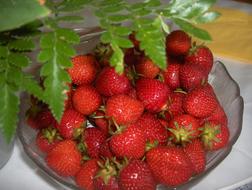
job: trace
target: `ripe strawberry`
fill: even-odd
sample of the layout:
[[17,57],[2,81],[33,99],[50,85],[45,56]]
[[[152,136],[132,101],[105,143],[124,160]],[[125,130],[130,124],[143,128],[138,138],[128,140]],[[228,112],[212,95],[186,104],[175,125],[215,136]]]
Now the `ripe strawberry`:
[[180,66],[179,75],[180,83],[182,88],[187,91],[190,91],[197,87],[203,86],[207,81],[208,76],[205,73],[204,69],[201,67],[197,65],[191,64],[187,64],[187,63],[185,64]]
[[79,55],[72,58],[72,60],[73,66],[67,70],[70,76],[73,83],[77,85],[88,84],[89,84],[95,79],[96,73],[96,63],[97,65],[95,58],[91,55]]
[[131,88],[129,92],[126,94],[132,98],[137,99],[136,89],[135,88]]
[[66,92],[67,98],[64,103],[65,107],[64,105],[65,109],[65,110],[69,108],[72,108],[73,107],[72,102],[72,92],[73,94],[72,84],[68,84],[69,88],[70,89]]
[[195,117],[207,117],[211,115],[216,108],[218,104],[218,101],[214,95],[210,93],[204,87],[200,87],[200,88],[195,89],[188,93],[185,98],[184,101],[183,107],[186,113],[190,114]]
[[102,100],[101,96],[98,92],[93,86],[89,85],[84,85],[77,87],[73,95],[72,99],[73,105],[76,110],[84,115],[89,115],[96,111],[100,106],[102,102]]
[[175,116],[180,115],[184,113],[183,106],[183,100],[185,96],[184,92],[182,91],[173,91],[168,99],[167,104],[167,108],[164,113],[165,115],[165,119],[169,121],[170,120],[175,117]]
[[151,170],[153,175],[159,184],[160,183],[161,183],[168,186],[177,186],[187,182],[191,177],[193,172],[192,164],[191,163],[188,157],[182,149],[182,148],[177,147],[173,146],[160,146],[150,150],[146,155],[146,160],[148,165]]
[[213,55],[211,51],[208,47],[204,46],[197,46],[192,48],[187,56],[186,55],[185,61],[188,63],[198,65],[204,68],[203,70],[204,70],[206,74],[209,74],[212,68],[213,64]]
[[82,114],[78,112],[73,109],[68,109],[64,111],[62,118],[60,122],[57,126],[57,128],[59,131],[60,135],[66,139],[74,139],[78,137],[82,132],[85,125],[86,119]]
[[99,164],[100,168],[98,171],[96,176],[94,180],[94,185],[96,190],[119,190],[117,178],[117,169],[113,163],[107,159],[104,164]]
[[169,64],[166,69],[165,71],[162,71],[162,75],[165,83],[170,87],[170,89],[174,90],[180,87],[180,81],[179,76],[180,64]]
[[92,159],[87,161],[81,166],[81,167],[77,174],[76,173],[75,179],[77,186],[84,190],[95,190],[94,184],[93,181],[99,169],[98,162],[98,160],[96,159]]
[[50,127],[46,128],[44,128],[40,130],[37,134],[36,139],[36,144],[37,146],[42,152],[47,153],[54,148],[55,145],[62,139],[57,131],[57,129]]
[[111,150],[110,149],[109,143],[110,142],[106,141],[101,144],[99,154],[100,152],[99,156],[103,158],[109,158],[109,159],[113,157],[114,156]]
[[139,62],[140,58],[142,57],[142,53],[137,51],[136,48],[129,48],[125,50],[124,55],[124,62],[127,66],[131,66]]
[[142,157],[144,155],[145,149],[145,142],[146,144],[144,132],[135,124],[132,124],[126,127],[121,127],[111,138],[109,142],[110,147],[112,152],[119,158],[121,158],[125,157],[138,159]]
[[131,40],[134,45],[135,48],[138,49],[139,49],[140,41],[136,39],[136,33],[134,32],[129,35],[129,39]]
[[216,108],[211,114],[210,116],[204,118],[200,118],[199,122],[200,124],[201,125],[206,122],[209,121],[216,121],[220,123],[220,124],[227,125],[228,121],[227,116],[223,108],[219,103]]
[[99,110],[95,112],[95,115],[94,120],[95,124],[104,134],[108,135],[109,131],[109,122],[105,116],[105,113],[103,111],[99,111]]
[[191,39],[189,35],[183,31],[179,30],[174,30],[176,31],[172,31],[168,36],[167,34],[166,43],[166,48],[167,54],[175,56],[184,55],[188,52],[191,46]]
[[229,132],[229,128],[225,125],[218,123],[220,122],[214,121],[208,121],[210,122],[206,122],[203,126],[202,136],[201,137],[203,142],[206,149],[207,150],[213,151],[214,150],[218,150],[224,147],[228,144],[230,134]]
[[155,113],[161,111],[166,106],[166,102],[168,98],[170,93],[171,93],[169,88],[167,85],[160,81],[155,79],[142,78],[136,81],[136,90],[137,96],[142,102],[146,110],[150,111]]
[[154,143],[156,141],[160,144],[164,145],[165,144],[167,143],[168,136],[167,131],[162,125],[159,121],[153,114],[147,112],[143,114],[136,123],[140,129],[144,132],[145,136],[146,142],[149,141],[150,143]]
[[121,190],[155,190],[156,188],[156,183],[153,177],[150,169],[146,162],[138,160],[132,160],[128,165],[121,170],[119,177],[119,186]]
[[76,144],[74,141],[70,140],[64,140],[58,143],[57,143],[55,147],[50,151],[48,153],[45,160],[49,167],[53,170],[59,175],[66,177],[75,176],[75,175],[79,170],[81,166],[81,154],[77,148]]
[[190,142],[190,140],[197,138],[200,134],[200,129],[199,131],[200,126],[196,118],[188,114],[183,114],[175,117],[169,123],[168,128],[171,133],[171,135],[173,142],[178,143],[180,143],[184,144],[186,142]]
[[124,73],[120,75],[121,74],[116,73],[115,69],[111,67],[104,67],[100,73],[98,75],[95,82],[95,86],[99,93],[105,96],[110,96],[118,94],[123,94],[127,93],[130,89],[131,85],[129,80]]
[[132,123],[136,121],[142,114],[144,110],[144,108],[142,104],[139,100],[134,99],[126,95],[122,94],[120,95],[116,95],[111,97],[107,100],[106,109],[106,116],[113,118],[118,125],[120,125],[124,124],[124,125]]
[[205,152],[203,144],[201,140],[197,138],[192,140],[191,143],[186,144],[186,145],[183,149],[189,158],[192,164],[194,172],[194,174],[198,174],[202,173],[205,169],[206,165],[206,152]]
[[94,158],[98,158],[100,153],[100,149],[101,145],[105,142],[107,136],[98,129],[93,127],[94,128],[86,128],[83,135],[83,142],[86,147],[86,150],[89,156],[89,157]]
[[155,64],[152,60],[146,57],[142,57],[139,62],[135,64],[135,68],[137,73],[138,74],[142,77],[149,78],[155,78],[158,74],[160,70],[158,66],[156,65]]

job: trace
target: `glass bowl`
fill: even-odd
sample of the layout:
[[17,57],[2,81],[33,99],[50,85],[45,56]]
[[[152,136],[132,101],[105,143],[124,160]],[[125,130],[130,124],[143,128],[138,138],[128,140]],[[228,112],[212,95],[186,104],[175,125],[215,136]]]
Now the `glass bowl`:
[[[179,189],[177,190],[187,189],[195,185],[201,180],[212,170],[225,159],[230,152],[234,144],[238,138],[241,132],[242,127],[243,109],[244,104],[243,99],[240,95],[240,90],[238,85],[232,78],[226,69],[224,64],[216,60],[209,77],[209,82],[213,87],[217,96],[225,111],[227,115],[228,119],[228,125],[230,132],[230,136],[228,145],[224,148],[217,151],[207,153],[207,163],[206,168],[204,172],[190,179],[187,183],[175,188],[169,188],[162,185],[158,185],[157,188],[158,190],[171,189]],[[62,177],[58,175],[47,166],[44,160],[45,155],[36,147],[35,142],[36,135],[36,131],[30,127],[26,125],[25,120],[25,113],[28,108],[29,96],[24,93],[21,96],[21,110],[20,125],[17,132],[19,138],[23,146],[25,152],[36,164],[36,165],[55,180],[68,187],[71,189],[78,189],[73,178]],[[91,52],[99,41],[99,37],[102,31],[98,28],[91,28],[83,30],[83,29],[77,30],[80,34],[81,38],[81,42],[76,48],[78,53],[84,54]],[[29,70],[34,73],[34,68]]]

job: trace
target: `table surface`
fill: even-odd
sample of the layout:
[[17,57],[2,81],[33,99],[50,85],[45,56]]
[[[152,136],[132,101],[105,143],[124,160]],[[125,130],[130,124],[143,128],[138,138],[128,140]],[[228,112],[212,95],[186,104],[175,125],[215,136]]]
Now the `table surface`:
[[[200,182],[190,190],[212,190],[214,189],[223,190],[242,189],[241,186],[245,189],[252,189],[252,186],[246,184],[252,183],[252,137],[251,139],[252,130],[251,126],[252,120],[250,113],[252,113],[252,96],[249,95],[252,91],[252,86],[250,81],[252,81],[252,64],[241,63],[234,60],[227,60],[229,59],[218,57],[219,60],[223,61],[229,72],[233,78],[239,84],[241,91],[241,95],[244,99],[244,104],[243,127],[241,134],[238,140],[235,144],[231,152],[221,164],[219,165]],[[61,190],[65,189],[50,178],[40,170],[37,167],[28,157],[24,152],[20,141],[17,139],[15,143],[13,154],[9,161],[0,171],[0,190],[14,190],[18,189],[33,190]],[[222,0],[217,3],[222,6],[234,7],[248,10],[252,10],[252,6],[249,7],[247,4],[243,4],[226,0]],[[92,26],[96,25],[96,21],[91,19],[90,18],[87,25]]]

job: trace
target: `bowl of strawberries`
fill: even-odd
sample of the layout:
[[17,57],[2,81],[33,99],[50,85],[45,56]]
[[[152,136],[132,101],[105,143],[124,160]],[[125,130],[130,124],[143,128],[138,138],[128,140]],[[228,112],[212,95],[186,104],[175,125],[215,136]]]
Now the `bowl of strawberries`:
[[46,104],[26,94],[22,94],[22,111],[21,116],[22,120],[18,129],[18,135],[28,156],[44,171],[55,180],[72,189],[95,190],[109,189],[114,190],[144,189],[148,190],[163,189],[187,189],[201,180],[214,168],[226,158],[240,134],[242,126],[243,102],[238,85],[229,74],[223,63],[215,60],[210,49],[204,45],[197,46],[191,42],[190,36],[181,30],[175,30],[168,35],[166,40],[168,65],[166,70],[160,70],[139,48],[139,42],[134,38],[134,34],[129,35],[135,46],[124,50],[125,55],[124,59],[125,67],[124,73],[119,74],[109,64],[109,58],[112,52],[110,46],[99,42],[100,33],[87,33],[81,36],[82,43],[76,48],[79,54],[72,58],[73,66],[67,70],[72,80],[65,105],[65,110],[60,122],[56,121]]

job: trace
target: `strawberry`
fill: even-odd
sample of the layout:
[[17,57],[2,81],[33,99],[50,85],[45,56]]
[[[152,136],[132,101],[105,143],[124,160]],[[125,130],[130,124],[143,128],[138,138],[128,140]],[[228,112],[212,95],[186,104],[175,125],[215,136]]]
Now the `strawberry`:
[[83,143],[85,144],[87,153],[88,153],[89,157],[94,158],[98,158],[100,153],[100,149],[101,145],[105,142],[106,138],[106,135],[98,129],[93,127],[94,128],[86,128],[83,135]]
[[95,124],[103,133],[107,135],[109,132],[109,122],[105,116],[105,113],[103,111],[99,111],[99,110],[95,112],[94,120]]
[[137,73],[138,74],[142,77],[149,78],[155,78],[158,74],[160,70],[158,66],[156,65],[155,64],[152,60],[146,57],[142,57],[139,62],[135,64],[135,68]]
[[143,114],[136,123],[143,132],[144,132],[146,141],[149,141],[150,143],[154,143],[154,141],[156,141],[160,144],[164,144],[163,145],[167,143],[168,136],[167,134],[167,130],[166,130],[155,116],[155,115],[146,112],[146,113]]
[[198,65],[191,64],[187,64],[187,63],[185,64],[180,66],[179,74],[179,78],[181,86],[184,90],[189,91],[190,91],[197,87],[203,86],[207,81],[208,76],[205,73],[203,68]]
[[110,96],[118,94],[123,94],[127,93],[130,89],[131,85],[129,80],[124,73],[120,75],[121,74],[116,73],[115,69],[111,67],[104,67],[100,73],[98,75],[95,82],[95,86],[99,93],[105,96]]
[[102,100],[101,96],[98,92],[93,86],[89,85],[84,85],[77,87],[73,95],[72,99],[73,105],[76,110],[84,115],[89,115],[96,111],[100,106],[102,102]]
[[40,130],[37,134],[36,139],[36,144],[37,146],[42,152],[47,153],[52,149],[53,149],[56,144],[61,140],[61,138],[58,133],[57,130],[57,129],[50,127],[46,128],[44,128]]
[[204,124],[203,127],[201,138],[204,143],[206,150],[215,151],[213,150],[218,150],[224,147],[228,144],[230,133],[229,134],[229,129],[227,126],[220,123],[216,121],[209,121]]
[[203,144],[201,140],[197,138],[192,140],[191,143],[186,144],[186,145],[183,149],[189,158],[192,164],[194,172],[194,174],[199,174],[203,172],[205,170],[206,166],[206,152],[205,152]]
[[184,92],[182,91],[173,91],[168,99],[167,104],[167,108],[164,113],[165,115],[165,119],[169,121],[170,120],[175,117],[175,116],[180,115],[184,113],[183,106],[183,100],[185,96]]
[[73,66],[67,70],[70,76],[73,83],[77,85],[88,84],[89,84],[95,79],[96,75],[96,63],[97,65],[95,58],[91,55],[78,55],[72,58],[72,60]]
[[99,154],[100,152],[99,156],[103,158],[112,158],[114,156],[111,150],[110,151],[109,141],[106,141],[101,144]]
[[166,107],[166,102],[168,98],[170,93],[171,93],[169,88],[167,85],[160,81],[155,79],[144,78],[140,78],[142,79],[137,80],[136,85],[136,90],[137,96],[142,102],[146,110],[150,111],[155,113],[160,111]]
[[107,158],[104,164],[99,163],[100,168],[98,171],[96,176],[94,180],[94,185],[96,190],[119,190],[117,178],[117,169],[115,165],[110,161]]
[[136,121],[142,114],[144,110],[143,104],[138,100],[136,99],[134,99],[126,95],[122,94],[120,95],[116,95],[111,97],[107,100],[106,107],[106,116],[110,117],[115,120],[115,122],[119,125],[125,124],[124,125],[132,123]]
[[168,128],[171,133],[172,133],[171,135],[173,142],[177,143],[181,143],[183,144],[186,142],[190,142],[190,140],[197,138],[200,134],[200,129],[199,131],[200,126],[197,120],[197,119],[190,115],[186,114],[182,114],[175,117],[169,122]]
[[93,181],[99,169],[98,162],[98,160],[96,159],[92,159],[87,161],[86,161],[81,167],[77,174],[76,173],[75,179],[77,186],[84,190],[95,190],[94,184]]
[[79,170],[81,166],[81,154],[77,148],[76,144],[74,141],[70,140],[63,140],[55,145],[55,147],[50,151],[48,153],[45,159],[48,166],[58,174],[58,175],[66,177],[71,176],[75,176],[75,175]]
[[193,172],[193,170],[192,165],[188,157],[182,149],[182,148],[177,147],[173,146],[160,146],[150,150],[146,155],[146,160],[148,165],[151,170],[153,175],[159,184],[160,183],[161,183],[168,186],[177,186],[187,182],[191,177]]
[[191,46],[191,39],[189,35],[188,37],[188,34],[181,30],[174,30],[176,31],[172,31],[168,36],[167,34],[166,43],[166,48],[167,54],[175,56],[184,55],[188,52]]
[[165,83],[170,87],[170,89],[174,90],[180,87],[180,81],[179,76],[180,64],[169,64],[166,69],[165,71],[162,71],[162,75]]
[[133,44],[135,48],[139,50],[140,42],[140,41],[136,39],[136,33],[134,32],[130,34],[129,37],[129,38]]
[[218,101],[215,96],[211,93],[208,92],[204,87],[200,87],[200,88],[195,89],[187,94],[184,99],[183,109],[184,109],[186,113],[190,114],[195,117],[207,117],[211,115],[218,105]]
[[206,74],[209,74],[212,68],[213,64],[213,55],[211,51],[208,47],[204,46],[195,46],[197,47],[192,47],[192,48],[189,53],[185,58],[185,61],[190,64],[198,65],[202,67]]
[[132,124],[126,127],[121,127],[111,138],[109,142],[110,147],[112,152],[119,158],[121,158],[125,157],[138,159],[142,157],[144,155],[145,149],[145,142],[146,144],[144,132],[135,124]]
[[138,63],[142,56],[142,53],[137,51],[136,48],[129,48],[125,50],[124,55],[124,62],[127,66],[131,66],[136,64],[137,63]]
[[146,162],[138,160],[132,160],[128,165],[121,170],[119,177],[119,186],[121,190],[155,190],[156,188],[156,183],[153,177],[150,169]]
[[68,109],[64,111],[62,118],[60,122],[57,126],[57,128],[59,131],[60,135],[66,139],[74,139],[78,137],[82,132],[85,125],[86,119],[82,114],[78,112],[73,109]]

